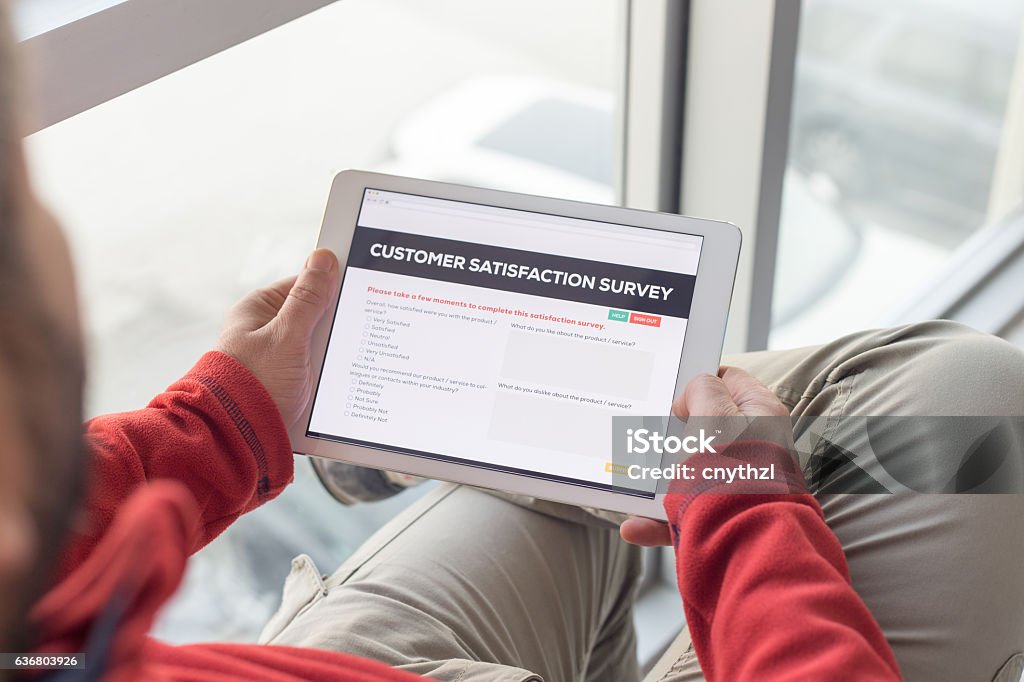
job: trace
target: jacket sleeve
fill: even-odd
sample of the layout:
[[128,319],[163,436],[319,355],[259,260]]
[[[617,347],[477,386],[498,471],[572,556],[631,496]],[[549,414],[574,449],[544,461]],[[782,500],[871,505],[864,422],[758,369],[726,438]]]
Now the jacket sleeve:
[[666,508],[677,555],[677,576],[694,648],[708,681],[852,679],[868,681],[901,680],[897,662],[877,622],[853,588],[842,548],[826,523],[817,501],[804,488],[802,477],[793,469],[788,452],[776,445],[762,442],[736,443],[719,455],[698,455],[691,459],[699,480],[705,468],[753,463],[764,466],[776,462],[775,480],[709,485],[701,480],[666,494]]
[[242,364],[221,352],[209,352],[183,377],[141,410],[98,417],[86,424],[86,440],[91,459],[91,480],[85,506],[61,561],[61,576],[83,561],[99,541],[121,505],[134,490],[148,482],[171,478],[184,484],[198,503],[202,531],[190,549],[193,553],[208,543],[240,516],[278,495],[293,479],[293,457],[287,433],[275,403],[257,378]]

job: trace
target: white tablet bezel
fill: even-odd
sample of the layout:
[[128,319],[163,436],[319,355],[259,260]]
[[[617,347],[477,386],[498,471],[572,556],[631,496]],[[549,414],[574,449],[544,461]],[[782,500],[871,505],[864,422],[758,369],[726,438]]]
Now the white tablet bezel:
[[[676,380],[676,396],[691,378],[700,373],[718,371],[742,235],[736,226],[725,222],[528,195],[346,169],[335,177],[316,246],[330,249],[338,256],[343,275],[365,189],[404,193],[642,228],[648,228],[702,236],[703,240],[683,352]],[[312,398],[289,434],[295,453],[346,461],[355,464],[526,495],[565,503],[664,519],[661,495],[649,499],[540,478],[321,439],[306,437],[313,403]],[[318,388],[328,342],[340,296],[340,285],[330,308],[313,333],[311,366]],[[665,415],[669,414],[670,404],[665,404]]]

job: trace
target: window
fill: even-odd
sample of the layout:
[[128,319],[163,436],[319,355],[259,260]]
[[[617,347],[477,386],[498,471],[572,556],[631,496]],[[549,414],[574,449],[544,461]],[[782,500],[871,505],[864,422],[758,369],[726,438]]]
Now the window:
[[969,99],[978,103],[979,108],[989,115],[997,118],[1005,115],[1008,102],[1007,84],[1013,82],[1014,60],[1013,51],[991,45],[979,45],[974,64],[973,76],[968,84]]
[[597,183],[611,190],[614,186],[615,164],[617,153],[613,99],[610,95],[602,102],[583,103],[554,97],[536,101],[504,122],[479,141],[481,146],[505,154],[515,155],[526,160],[576,175],[583,179]]
[[806,54],[830,57],[847,54],[860,43],[873,22],[873,17],[853,4],[838,3],[832,4],[816,4],[808,8],[804,21],[805,25],[803,43],[803,49]]
[[[805,0],[797,59],[787,178],[784,186],[770,345],[780,347],[822,342],[854,330],[888,323],[966,240],[998,215],[989,216],[994,172],[1010,126],[1018,125],[1006,115],[1015,73],[1024,15],[1024,0],[990,3],[955,2],[934,4],[909,0],[858,2],[859,21],[843,24],[859,32],[845,41],[832,39],[817,17],[851,11],[846,0]],[[845,42],[859,45],[856,59],[845,58]]]
[[[94,341],[90,410],[103,412],[137,406],[186,368],[212,340],[226,307],[246,291],[298,266],[313,242],[333,175],[343,168],[358,167],[567,196],[612,192],[615,131],[610,123],[620,69],[617,54],[618,1],[537,3],[546,20],[538,27],[523,7],[482,7],[468,0],[439,0],[427,8],[411,0],[346,0],[332,5],[28,137],[27,142],[37,186],[62,219],[76,249],[82,292]],[[522,132],[539,117],[545,119],[544,135],[598,143],[596,151],[574,144],[574,158],[551,159],[543,141]],[[593,46],[586,54],[562,51],[567,35],[575,45]],[[578,110],[589,122],[583,138],[572,127]]]
[[[480,3],[473,0],[347,0],[339,1],[29,136],[27,146],[37,188],[62,221],[73,245],[89,336],[91,371],[88,404],[92,414],[138,408],[183,372],[214,342],[224,313],[243,293],[295,271],[313,244],[334,173],[349,166],[608,202],[615,197],[616,127],[624,41],[623,0],[536,0]],[[381,504],[342,510],[320,488],[304,460],[299,459],[295,484],[277,501],[242,520],[192,562],[185,589],[158,631],[171,641],[252,639],[277,604],[290,557],[306,551],[324,568],[334,566],[416,494],[415,490]],[[557,152],[549,140],[567,140]]]
[[958,34],[951,25],[943,28],[908,22],[886,40],[878,67],[879,80],[890,80],[895,86],[946,102],[970,105],[967,87],[976,59],[977,47],[968,35]]

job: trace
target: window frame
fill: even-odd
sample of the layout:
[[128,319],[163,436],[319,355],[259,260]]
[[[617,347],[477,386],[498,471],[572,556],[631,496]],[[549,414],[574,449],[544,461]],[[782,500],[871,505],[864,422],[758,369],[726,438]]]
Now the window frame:
[[744,234],[724,349],[726,353],[766,349],[769,336],[784,177],[787,163],[801,8],[801,0],[775,0],[752,4],[743,0],[691,0],[690,43],[687,58],[687,87],[681,165],[681,212],[693,215],[715,216],[736,223]]

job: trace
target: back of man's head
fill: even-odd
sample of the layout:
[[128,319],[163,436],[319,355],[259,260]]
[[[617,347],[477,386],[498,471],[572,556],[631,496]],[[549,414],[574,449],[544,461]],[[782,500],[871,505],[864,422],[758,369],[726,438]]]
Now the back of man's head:
[[59,232],[36,203],[29,188],[21,148],[15,60],[5,2],[0,1],[0,651],[16,651],[28,646],[31,635],[26,626],[26,611],[52,579],[53,562],[66,536],[79,499],[83,470],[81,427],[83,371],[79,341],[54,311],[53,296],[42,295],[48,274],[38,263],[48,229],[60,239]]

